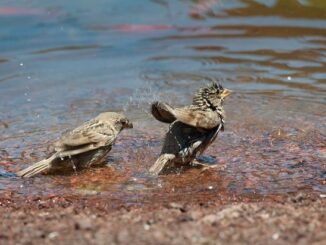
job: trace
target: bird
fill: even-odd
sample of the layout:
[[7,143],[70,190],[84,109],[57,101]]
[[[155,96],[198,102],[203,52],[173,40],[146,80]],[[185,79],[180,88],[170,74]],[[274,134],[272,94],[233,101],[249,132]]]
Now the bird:
[[28,178],[40,173],[67,173],[71,171],[75,171],[91,167],[99,166],[103,165],[106,156],[107,156],[116,140],[119,133],[125,128],[133,128],[133,125],[123,114],[114,112],[105,112],[100,114],[96,117],[86,122],[74,129],[63,134],[53,145],[54,150],[49,157],[34,164],[16,173],[20,177],[24,177]]
[[159,121],[170,124],[168,132],[166,133],[162,149],[160,155],[154,164],[150,167],[149,172],[153,175],[157,175],[168,172],[172,169],[184,166],[190,166],[198,155],[203,153],[208,146],[215,140],[219,132],[224,130],[225,114],[223,106],[225,98],[231,94],[231,90],[223,88],[221,84],[214,81],[212,83],[203,87],[195,94],[191,105],[180,108],[174,108],[166,103],[156,101],[151,104],[151,114]]

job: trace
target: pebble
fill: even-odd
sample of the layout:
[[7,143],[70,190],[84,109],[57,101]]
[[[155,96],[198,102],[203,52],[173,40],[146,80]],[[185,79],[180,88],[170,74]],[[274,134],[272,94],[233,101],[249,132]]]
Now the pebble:
[[146,231],[150,229],[150,225],[146,224],[144,224],[144,230],[146,230]]
[[172,202],[168,204],[168,207],[173,209],[177,209],[181,211],[182,212],[186,212],[186,208],[184,207],[185,206],[179,203]]
[[277,240],[279,237],[280,236],[279,233],[274,233],[272,236],[273,241],[274,240]]
[[48,236],[51,240],[52,239],[58,236],[59,235],[58,232],[52,232],[48,234]]
[[81,229],[89,230],[92,229],[93,226],[92,223],[91,219],[83,217],[84,218],[82,218],[77,222],[76,227],[80,228]]

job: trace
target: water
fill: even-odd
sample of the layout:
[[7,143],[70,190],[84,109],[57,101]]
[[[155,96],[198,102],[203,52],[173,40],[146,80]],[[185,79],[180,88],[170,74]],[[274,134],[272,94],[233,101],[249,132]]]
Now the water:
[[[14,191],[22,195],[46,195],[50,193],[71,193],[81,195],[98,195],[128,203],[140,204],[157,197],[170,200],[179,196],[194,198],[215,198],[219,196],[246,195],[265,196],[306,190],[325,193],[326,150],[325,145],[326,93],[326,6],[323,0],[249,1],[202,0],[194,1],[140,0],[134,1],[100,0],[75,2],[40,0],[3,0],[0,5],[0,165],[1,169],[0,192]],[[193,93],[211,77],[218,79],[226,87],[235,91],[226,104],[227,119],[226,130],[206,152],[207,157],[217,162],[217,168],[204,171],[193,169],[183,174],[152,178],[146,172],[158,155],[166,126],[153,120],[147,109],[153,100],[166,101],[174,105],[182,105],[190,102]],[[109,167],[83,172],[76,176],[41,176],[28,181],[13,177],[11,173],[45,157],[51,144],[61,133],[106,110],[123,111],[134,121],[134,129],[122,133],[108,160]]]

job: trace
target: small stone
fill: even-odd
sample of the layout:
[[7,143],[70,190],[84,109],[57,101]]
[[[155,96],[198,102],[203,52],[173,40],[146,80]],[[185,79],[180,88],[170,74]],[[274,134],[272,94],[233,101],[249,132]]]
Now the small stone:
[[194,221],[194,220],[191,216],[187,215],[182,215],[180,216],[176,219],[180,222],[187,222]]
[[274,233],[272,236],[273,241],[274,240],[278,240],[278,239],[280,235],[279,233]]
[[51,240],[52,239],[58,236],[59,235],[58,232],[52,232],[48,234],[48,236]]
[[153,219],[149,219],[147,222],[148,225],[152,225],[155,224],[155,220]]
[[207,215],[202,218],[202,222],[205,223],[212,224],[218,221],[218,217],[217,216],[213,214],[208,214],[210,215]]
[[91,219],[87,218],[82,218],[81,220],[76,223],[76,229],[80,228],[81,229],[89,230],[92,229],[93,226],[92,223]]
[[169,203],[168,207],[172,209],[177,209],[181,211],[182,212],[186,212],[186,210],[184,206],[185,205],[183,205],[179,203],[172,202],[170,203]]
[[44,217],[49,216],[49,212],[42,212],[37,215],[40,217]]
[[144,230],[148,231],[150,229],[150,225],[146,224],[144,224]]

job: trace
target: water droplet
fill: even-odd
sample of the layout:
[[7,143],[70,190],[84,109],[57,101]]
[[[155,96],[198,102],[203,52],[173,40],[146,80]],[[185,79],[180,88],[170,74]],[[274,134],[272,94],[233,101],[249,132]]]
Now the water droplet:
[[21,66],[24,66],[24,64],[22,63],[18,64]]
[[289,81],[291,81],[292,77],[291,79],[291,76],[288,76],[287,79]]
[[28,97],[27,102],[31,102],[31,99],[29,98]]
[[208,189],[211,190],[213,189],[213,186],[209,186]]

